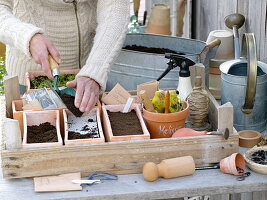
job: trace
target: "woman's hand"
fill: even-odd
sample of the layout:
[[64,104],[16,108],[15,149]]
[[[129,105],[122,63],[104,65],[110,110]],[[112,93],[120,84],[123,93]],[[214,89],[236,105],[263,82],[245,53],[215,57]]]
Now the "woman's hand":
[[95,105],[99,97],[100,89],[100,87],[98,83],[92,79],[88,77],[79,77],[72,81],[66,83],[67,87],[72,88],[76,88],[75,105],[81,112],[89,112]]
[[41,34],[38,33],[34,35],[30,41],[30,52],[33,58],[37,64],[40,64],[43,70],[50,79],[54,79],[53,78],[48,60],[48,54],[51,54],[54,59],[55,59],[57,63],[61,63],[60,53],[59,55],[59,53],[50,40],[49,40],[44,36]]

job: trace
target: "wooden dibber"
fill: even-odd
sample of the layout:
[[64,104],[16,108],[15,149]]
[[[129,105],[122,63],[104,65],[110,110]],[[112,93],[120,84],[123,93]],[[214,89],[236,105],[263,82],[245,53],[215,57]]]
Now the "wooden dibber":
[[150,112],[154,112],[154,108],[152,102],[149,98],[145,90],[141,90],[139,93],[139,94],[141,98],[141,100],[146,110]]
[[160,177],[167,178],[173,178],[183,176],[192,175],[195,171],[195,163],[192,156],[186,156],[182,157],[179,157],[170,159],[162,160],[160,164],[156,165],[155,163],[151,162],[146,163],[143,167],[143,175],[145,180],[150,182],[156,180]]
[[165,113],[169,113],[170,99],[170,94],[168,89],[165,94],[164,105],[165,103]]

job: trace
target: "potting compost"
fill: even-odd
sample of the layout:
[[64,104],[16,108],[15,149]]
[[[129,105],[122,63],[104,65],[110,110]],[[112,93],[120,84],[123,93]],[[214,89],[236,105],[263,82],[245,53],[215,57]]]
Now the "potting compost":
[[83,114],[84,113],[80,111],[78,107],[77,109],[74,104],[75,97],[73,96],[67,95],[69,94],[64,94],[58,93],[63,102],[70,111],[71,112],[77,117],[81,117]]
[[254,152],[251,156],[251,160],[256,163],[258,164],[267,165],[267,151],[261,150]]
[[57,133],[56,127],[52,125],[48,122],[46,122],[39,125],[27,126],[27,143],[41,143],[54,142],[58,142]]
[[69,140],[80,139],[94,138],[98,138],[100,137],[97,124],[97,119],[96,115],[91,115],[93,116],[83,116],[78,118],[74,116],[68,116],[68,138]]
[[143,133],[142,128],[140,124],[140,122],[134,110],[130,111],[132,112],[125,113],[117,112],[113,112],[107,111],[110,120],[112,131],[113,129],[113,135],[115,136],[134,135],[142,135]]
[[184,53],[177,52],[169,49],[163,48],[159,48],[147,47],[135,45],[128,45],[124,47],[123,48],[123,49],[136,51],[148,53],[154,53],[159,54],[172,53],[182,55],[184,55]]
[[[51,80],[46,76],[37,76],[30,80],[31,89],[38,89],[46,87],[44,88],[49,88],[47,81],[49,81],[51,85],[53,85],[53,81]],[[75,74],[60,74],[58,85],[59,87],[64,86],[66,86],[66,83],[75,79]]]

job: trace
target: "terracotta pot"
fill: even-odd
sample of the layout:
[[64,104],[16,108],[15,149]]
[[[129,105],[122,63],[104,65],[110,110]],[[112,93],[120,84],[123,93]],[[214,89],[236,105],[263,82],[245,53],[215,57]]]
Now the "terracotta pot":
[[187,117],[189,114],[189,104],[185,100],[183,108],[184,107],[183,111],[172,113],[160,113],[150,112],[144,109],[143,110],[143,116],[146,122],[146,124],[150,133],[152,139],[153,138],[170,138],[177,129],[185,127],[185,121]]
[[80,144],[97,143],[103,143],[105,142],[105,138],[103,132],[101,122],[100,111],[101,111],[100,107],[101,107],[99,103],[99,106],[95,106],[95,108],[90,111],[83,114],[82,117],[86,119],[86,116],[89,116],[96,115],[96,122],[98,130],[99,136],[99,138],[95,138],[77,139],[69,139],[68,130],[69,132],[68,118],[70,117],[74,117],[72,118],[77,119],[78,124],[76,127],[81,129],[83,127],[86,125],[88,125],[88,121],[87,123],[82,122],[85,120],[79,120],[82,118],[76,118],[72,113],[67,110],[65,110],[63,111],[65,130],[65,135],[64,142],[65,140],[65,145],[76,145]]
[[[21,100],[14,100],[12,101],[12,105],[13,119],[20,121],[19,122],[19,126],[21,131],[22,137],[23,138],[24,131],[23,114],[23,101]],[[60,131],[62,138],[64,135],[64,125],[63,112],[64,108],[57,108],[53,109],[45,109],[33,110],[36,111],[40,111],[55,110],[59,110],[60,120]]]
[[215,59],[230,59],[234,58],[234,48],[233,33],[229,31],[225,30],[215,30],[210,32],[206,42],[208,43],[216,39],[222,40],[221,41],[221,43],[214,58]]
[[[43,111],[25,111],[23,112],[24,130],[24,134],[22,146],[24,148],[46,147],[49,146],[62,146],[63,144],[60,132],[59,111],[57,110],[47,110]],[[36,143],[28,143],[27,140],[27,126],[39,125],[42,123],[46,123],[44,122],[48,122],[52,125],[55,126],[57,131],[57,135],[58,141],[56,142]]]
[[220,64],[224,63],[225,62],[230,60],[228,59],[210,59],[209,64],[209,89],[212,95],[217,99],[221,99],[221,72],[219,68]]
[[[36,77],[41,76],[45,76],[47,75],[43,72],[45,71],[37,70],[31,70],[27,72],[26,71],[25,78],[25,83],[26,89],[26,93],[28,93],[38,90],[36,89],[31,89],[31,87],[30,80],[35,78]],[[60,69],[60,73],[63,74],[76,74],[81,70],[79,69]]]
[[225,173],[236,175],[242,175],[243,173],[244,172],[239,172],[237,171],[237,167],[238,167],[244,171],[245,169],[245,160],[242,154],[238,153],[235,153],[230,156],[225,158],[220,161],[220,170]]
[[135,104],[132,104],[130,111],[134,109],[139,120],[143,131],[143,135],[132,135],[114,136],[113,134],[113,130],[112,130],[110,121],[108,115],[107,110],[111,112],[122,112],[123,108],[124,108],[125,104],[117,105],[102,105],[102,113],[104,130],[106,141],[110,142],[115,141],[119,141],[138,140],[145,140],[150,139],[150,135],[148,131],[144,121],[140,110],[139,105],[134,103]]
[[240,147],[251,148],[258,144],[260,142],[261,138],[261,133],[257,131],[253,130],[242,130],[244,131],[240,131],[238,132],[239,138],[239,145]]
[[153,8],[152,9],[149,21],[148,22],[147,29],[146,27],[145,33],[158,34],[167,35],[171,35],[170,26],[170,7],[164,4],[155,4]]
[[183,157],[179,157],[170,159],[162,160],[160,164],[156,165],[155,163],[151,162],[146,163],[143,167],[143,175],[145,180],[148,181],[154,181],[158,179],[158,177],[169,178],[173,178],[177,177],[190,175],[194,173],[195,171],[195,163],[192,157],[193,156],[185,156]]

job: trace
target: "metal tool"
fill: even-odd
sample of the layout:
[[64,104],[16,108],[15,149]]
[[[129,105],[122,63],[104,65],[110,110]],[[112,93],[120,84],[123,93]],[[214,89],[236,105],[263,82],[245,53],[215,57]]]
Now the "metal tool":
[[99,180],[72,180],[73,183],[82,184],[90,184],[97,183],[101,183],[101,181]]
[[223,129],[225,130],[220,130],[208,132],[207,131],[206,135],[222,135],[226,141],[229,137],[229,129],[227,128]]
[[61,89],[61,91],[58,87],[59,76],[60,72],[59,71],[59,66],[57,62],[55,61],[51,55],[48,55],[48,58],[50,66],[51,71],[54,78],[53,90],[57,92],[57,93],[70,95],[71,96],[75,96],[76,92],[73,88],[69,88]]

